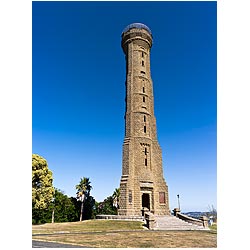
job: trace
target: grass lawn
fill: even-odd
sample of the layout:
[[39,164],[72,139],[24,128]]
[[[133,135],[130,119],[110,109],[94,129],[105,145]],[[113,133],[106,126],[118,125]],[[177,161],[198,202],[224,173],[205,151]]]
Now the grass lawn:
[[39,240],[52,241],[56,242],[77,244],[86,247],[106,248],[107,247],[128,248],[126,247],[135,248],[145,248],[149,247],[156,248],[174,248],[176,247],[181,248],[185,247],[190,248],[210,248],[217,247],[217,234],[215,230],[211,231],[151,231],[144,228],[142,222],[102,220],[87,220],[89,221],[65,223],[60,223],[37,225],[32,225],[33,240]]
[[214,230],[217,231],[217,223],[215,223],[211,226],[209,226],[210,230]]

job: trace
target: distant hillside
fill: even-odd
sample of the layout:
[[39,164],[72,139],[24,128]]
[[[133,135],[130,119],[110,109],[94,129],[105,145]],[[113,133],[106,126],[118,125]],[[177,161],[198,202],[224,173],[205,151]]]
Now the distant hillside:
[[206,212],[200,212],[196,211],[194,212],[190,212],[182,213],[193,218],[199,219],[200,217],[206,215]]

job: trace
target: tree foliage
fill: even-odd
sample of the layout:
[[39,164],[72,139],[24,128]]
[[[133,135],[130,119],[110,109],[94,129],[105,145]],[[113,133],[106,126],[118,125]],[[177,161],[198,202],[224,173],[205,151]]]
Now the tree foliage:
[[77,194],[77,198],[78,196],[79,198],[85,196],[83,197],[88,197],[90,195],[90,191],[92,188],[91,183],[89,179],[90,178],[82,177],[80,180],[79,184],[76,185]]
[[118,213],[119,204],[120,196],[120,189],[118,188],[117,187],[114,191],[112,196],[108,196],[103,202],[96,203],[96,209],[95,213],[98,214],[104,214],[117,215]]
[[97,205],[96,214],[103,214],[116,215],[117,213],[117,209],[113,204],[113,200],[112,196],[108,196],[103,202],[99,202],[99,203],[95,205]]
[[113,200],[113,206],[114,206],[118,209],[119,208],[120,196],[120,188],[116,188],[114,191],[112,196]]
[[94,219],[95,217],[95,199],[91,196],[87,196],[89,197],[85,200],[84,205],[82,219],[85,220],[90,219]]
[[52,215],[54,209],[54,222],[70,222],[77,221],[79,217],[79,212],[80,202],[78,202],[76,198],[72,197],[69,197],[62,192],[61,190],[55,188],[55,192],[54,199],[47,208],[43,209],[33,209],[32,214],[32,223],[34,224],[49,223],[52,221]]
[[82,179],[81,177],[79,184],[76,185],[77,195],[77,199],[81,202],[80,217],[80,221],[82,221],[83,217],[85,218],[89,216],[85,215],[87,214],[83,215],[83,214],[89,212],[87,213],[91,212],[89,211],[90,209],[92,214],[92,207],[93,207],[95,203],[92,199],[94,198],[90,196],[90,191],[92,188],[89,178],[83,177]]
[[54,205],[54,221],[57,222],[67,222],[76,221],[79,215],[79,213],[77,209],[77,203],[73,200],[76,199],[72,197],[70,198],[61,191],[57,189],[55,191],[55,197],[54,201],[51,205],[52,211]]
[[43,209],[47,208],[52,200],[54,193],[53,181],[52,172],[49,170],[47,162],[44,158],[36,154],[32,154],[32,207],[35,209]]
[[63,191],[56,189],[52,186],[53,180],[52,176],[52,172],[48,169],[48,165],[46,160],[39,155],[33,154],[32,157],[32,223],[34,224],[51,223],[53,217],[53,222],[68,222],[77,221],[79,218],[81,208],[83,213],[81,213],[83,219],[87,219],[94,218],[95,204],[95,199],[90,195],[90,191],[92,188],[89,178],[81,178],[80,183],[76,185],[77,191],[77,198],[73,197],[69,197],[63,193]]

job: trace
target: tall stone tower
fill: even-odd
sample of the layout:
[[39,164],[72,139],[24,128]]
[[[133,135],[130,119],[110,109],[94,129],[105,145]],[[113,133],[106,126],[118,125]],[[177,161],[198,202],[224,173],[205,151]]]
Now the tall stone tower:
[[146,25],[139,23],[134,23],[127,26],[122,33],[122,47],[126,57],[126,102],[125,125],[125,137],[123,145],[122,175],[120,183],[120,194],[119,215],[138,216],[142,215],[142,209],[147,208],[156,215],[170,215],[169,207],[168,188],[163,176],[162,159],[161,149],[157,140],[156,125],[156,120],[154,114],[154,109],[153,90],[150,69],[150,51],[152,44],[152,34],[150,30]]

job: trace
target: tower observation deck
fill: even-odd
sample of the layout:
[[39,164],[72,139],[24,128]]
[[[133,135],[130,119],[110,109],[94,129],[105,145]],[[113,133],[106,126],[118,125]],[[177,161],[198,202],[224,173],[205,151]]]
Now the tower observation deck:
[[126,98],[125,121],[125,136],[123,146],[122,173],[120,184],[120,201],[118,213],[121,215],[133,215],[137,216],[142,214],[142,210],[148,210],[157,215],[165,215],[170,214],[169,207],[168,188],[163,176],[162,159],[161,149],[158,142],[156,128],[156,120],[154,114],[154,107],[153,90],[150,67],[150,50],[152,46],[152,32],[147,26],[141,23],[134,23],[129,25],[123,30],[121,43],[126,60]]

